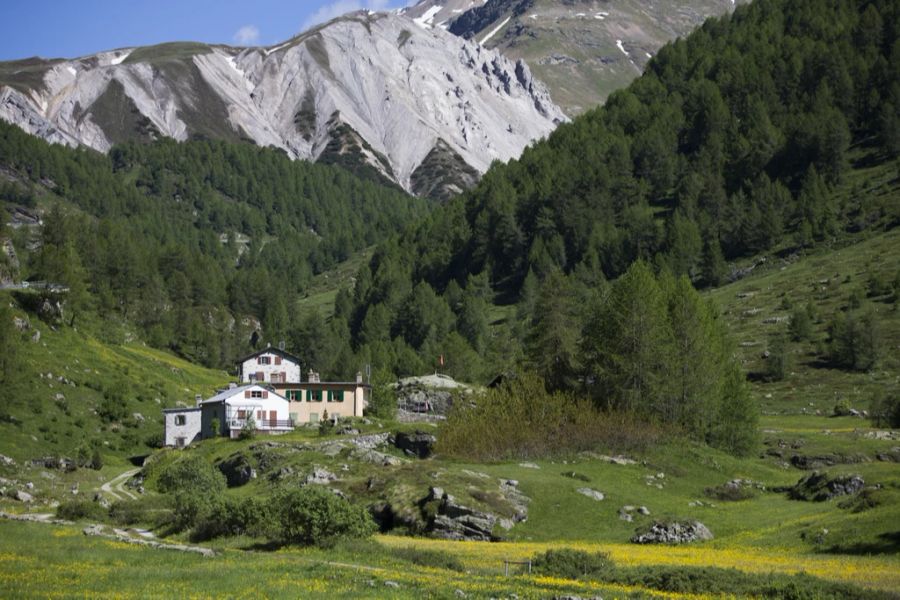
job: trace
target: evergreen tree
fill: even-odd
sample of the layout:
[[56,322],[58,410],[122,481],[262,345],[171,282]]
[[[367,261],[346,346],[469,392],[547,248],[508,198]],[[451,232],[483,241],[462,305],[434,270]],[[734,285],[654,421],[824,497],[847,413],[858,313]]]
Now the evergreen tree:
[[537,374],[544,379],[549,390],[571,388],[575,383],[575,377],[579,367],[577,316],[571,285],[565,276],[559,270],[550,272],[540,286],[531,321],[530,333],[526,348],[528,363]]

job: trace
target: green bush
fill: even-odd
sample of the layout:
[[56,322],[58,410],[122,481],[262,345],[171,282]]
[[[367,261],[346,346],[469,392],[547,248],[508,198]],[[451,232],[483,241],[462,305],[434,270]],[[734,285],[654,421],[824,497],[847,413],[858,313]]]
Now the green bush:
[[464,572],[465,568],[458,558],[449,552],[438,550],[429,550],[410,546],[408,547],[399,547],[391,550],[391,555],[402,560],[421,566],[450,570],[460,572]]
[[163,468],[158,479],[157,486],[159,490],[164,493],[186,491],[210,494],[226,490],[226,480],[223,474],[210,463],[199,456],[188,456]]
[[601,412],[589,401],[561,392],[549,393],[538,376],[526,374],[508,381],[498,388],[490,389],[481,396],[456,402],[438,434],[437,452],[473,460],[490,461],[508,459],[542,458],[599,448],[622,452],[638,450],[656,443],[664,434],[659,427],[624,412]]
[[265,534],[270,522],[270,506],[265,502],[253,497],[241,499],[226,499],[222,502],[211,503],[207,510],[197,517],[191,533],[191,540],[196,541],[203,541],[223,536],[247,535],[254,536],[261,536]]
[[554,550],[549,550],[532,558],[532,568],[535,573],[545,575],[570,579],[590,579],[599,580],[611,574],[615,567],[608,554],[604,553],[590,553],[572,549],[562,548]]
[[172,521],[172,509],[173,501],[171,497],[163,495],[147,495],[135,500],[124,500],[115,502],[110,506],[109,513],[110,519],[116,524],[125,526],[140,525],[155,527],[159,527]]
[[60,504],[57,508],[56,514],[58,518],[72,521],[85,520],[91,520],[98,521],[107,519],[109,515],[109,511],[98,503],[87,500],[72,500]]
[[886,391],[880,388],[873,397],[870,406],[870,418],[873,424],[877,427],[888,427],[895,428],[900,427],[900,391],[896,390]]
[[170,524],[175,531],[186,531],[209,519],[210,515],[222,510],[225,501],[221,492],[204,493],[200,491],[182,490],[175,495],[174,510]]
[[281,492],[274,497],[270,503],[272,519],[277,528],[273,536],[286,543],[308,545],[328,546],[343,538],[364,538],[373,534],[377,528],[369,513],[363,508],[355,505],[337,496],[331,491],[323,487],[311,485],[300,488]]

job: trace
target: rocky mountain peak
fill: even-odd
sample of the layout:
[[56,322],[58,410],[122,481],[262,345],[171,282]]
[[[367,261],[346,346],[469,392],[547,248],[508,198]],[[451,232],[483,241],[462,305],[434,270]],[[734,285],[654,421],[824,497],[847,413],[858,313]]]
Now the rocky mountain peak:
[[547,134],[566,117],[553,102],[546,88],[533,78],[527,65],[399,13],[374,13],[364,11],[347,14],[270,48],[245,48],[184,43],[116,50],[71,60],[0,63],[0,117],[49,141],[71,145],[83,144],[104,152],[119,142],[169,137],[180,140],[204,136],[281,147],[293,158],[336,163],[393,181],[410,191],[442,198],[471,185],[493,160],[516,158],[528,143]]

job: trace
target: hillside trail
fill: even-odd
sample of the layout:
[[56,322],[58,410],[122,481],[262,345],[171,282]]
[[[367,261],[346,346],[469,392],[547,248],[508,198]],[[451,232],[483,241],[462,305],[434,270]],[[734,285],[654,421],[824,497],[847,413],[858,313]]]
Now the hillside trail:
[[123,496],[131,500],[137,500],[137,495],[124,487],[126,482],[132,477],[140,471],[140,468],[132,468],[121,473],[112,479],[100,486],[99,490],[109,496],[113,499],[118,501],[123,500]]

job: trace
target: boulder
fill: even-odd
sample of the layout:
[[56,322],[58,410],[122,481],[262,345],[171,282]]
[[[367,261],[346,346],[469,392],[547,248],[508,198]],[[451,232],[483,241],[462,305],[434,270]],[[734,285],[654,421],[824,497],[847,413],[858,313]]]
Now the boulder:
[[217,465],[218,468],[226,478],[229,487],[239,487],[245,485],[252,479],[256,478],[257,474],[248,457],[240,452],[225,459]]
[[427,458],[433,453],[433,448],[437,438],[433,435],[420,431],[411,434],[403,432],[395,433],[392,439],[393,445],[410,456],[415,456],[422,459]]
[[597,501],[602,501],[605,497],[603,493],[599,491],[588,488],[578,488],[576,491],[581,494],[590,498]]
[[373,450],[358,450],[354,453],[354,457],[361,461],[383,466],[396,466],[402,464],[403,461],[399,458]]
[[323,468],[315,467],[311,473],[306,478],[306,484],[327,484],[338,479],[338,477],[333,473]]
[[388,443],[390,435],[389,433],[379,433],[375,434],[361,435],[348,440],[354,446],[361,449],[373,450]]
[[441,487],[431,487],[424,503],[439,501],[437,513],[429,524],[428,529],[432,536],[444,539],[455,540],[489,541],[495,539],[492,535],[492,531],[498,520],[497,515],[476,510],[458,503],[454,497],[446,493]]
[[698,521],[674,521],[672,522],[656,522],[645,532],[637,534],[631,538],[632,543],[644,544],[648,543],[669,544],[678,544],[709,540],[713,539],[713,535],[705,525]]
[[72,459],[64,457],[48,456],[31,460],[32,465],[48,469],[59,470],[67,472],[72,472],[77,469],[77,465]]
[[15,460],[7,456],[0,454],[0,465],[7,466],[15,466],[16,464]]
[[861,491],[866,484],[860,475],[841,475],[831,478],[824,472],[816,471],[802,478],[792,487],[787,490],[790,499],[821,502],[838,496],[851,495]]
[[13,499],[25,503],[31,503],[34,501],[34,497],[30,494],[21,490],[17,490],[13,495]]

